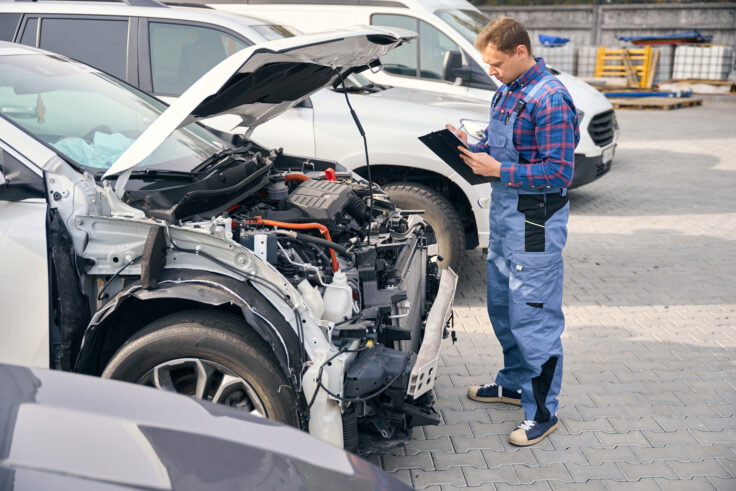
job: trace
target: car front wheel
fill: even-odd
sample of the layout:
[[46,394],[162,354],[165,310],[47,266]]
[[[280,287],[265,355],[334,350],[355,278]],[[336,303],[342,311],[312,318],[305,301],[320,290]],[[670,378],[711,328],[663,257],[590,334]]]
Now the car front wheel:
[[456,210],[447,198],[429,187],[411,183],[396,183],[383,186],[384,191],[388,194],[392,201],[397,207],[408,210],[413,209],[426,210],[422,216],[432,227],[435,234],[440,256],[444,259],[439,263],[442,268],[450,267],[457,271],[460,262],[460,258],[465,249],[465,231],[461,220]]
[[170,315],[150,323],[124,344],[112,358],[102,373],[102,377],[137,383],[242,409],[254,415],[264,417],[298,427],[295,398],[268,345],[239,318],[223,312],[207,311],[189,311]]

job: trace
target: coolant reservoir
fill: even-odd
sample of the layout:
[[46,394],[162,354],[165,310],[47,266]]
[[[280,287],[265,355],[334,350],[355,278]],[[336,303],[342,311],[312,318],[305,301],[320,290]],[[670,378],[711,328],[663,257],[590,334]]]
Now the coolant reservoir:
[[[329,399],[325,390],[318,388],[317,381],[319,374],[319,368],[325,363],[328,354],[323,350],[316,350],[314,363],[305,373],[303,377],[303,384],[305,396],[308,402],[314,400],[310,410],[309,427],[309,433],[314,436],[341,448],[344,446],[343,436],[342,417],[339,403],[335,400]],[[321,380],[322,385],[328,386],[329,381],[327,371],[323,369]],[[313,394],[317,391],[316,398]]]
[[323,297],[324,311],[322,319],[337,323],[350,318],[353,310],[352,291],[348,284],[347,277],[342,271],[338,271],[334,274],[332,283],[326,287]]
[[311,285],[308,280],[304,279],[299,283],[297,287],[302,296],[305,303],[318,320],[322,319],[324,308],[324,302],[319,290]]

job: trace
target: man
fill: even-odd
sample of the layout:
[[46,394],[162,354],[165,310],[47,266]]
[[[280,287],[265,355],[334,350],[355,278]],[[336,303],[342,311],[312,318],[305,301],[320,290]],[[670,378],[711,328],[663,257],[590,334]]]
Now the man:
[[[492,183],[489,250],[487,260],[487,305],[493,329],[503,349],[504,365],[493,383],[469,388],[467,397],[484,402],[499,402],[522,405],[525,419],[509,436],[510,443],[521,446],[532,445],[543,439],[557,428],[558,395],[561,387],[563,353],[560,337],[564,327],[562,308],[563,267],[562,252],[566,239],[569,210],[567,190],[573,176],[574,149],[580,139],[575,107],[567,90],[546,68],[543,60],[532,57],[529,35],[522,24],[508,17],[501,17],[489,23],[477,37],[475,43],[489,66],[489,73],[503,83],[492,99],[490,123],[481,142],[466,149],[460,146],[461,158],[478,174],[498,177],[501,181]],[[467,134],[449,125],[447,127],[467,144]]]

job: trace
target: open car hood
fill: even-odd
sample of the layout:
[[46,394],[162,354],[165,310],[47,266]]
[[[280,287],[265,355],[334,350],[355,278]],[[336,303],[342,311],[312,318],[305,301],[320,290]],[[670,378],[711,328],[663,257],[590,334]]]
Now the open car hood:
[[[417,37],[414,32],[397,28],[359,26],[352,29],[282,39],[248,47],[225,59],[200,78],[152,123],[106,172],[103,177],[119,174],[130,170],[146,158],[176,129],[202,119],[232,113],[240,117],[242,126],[254,127],[275,117],[297,104],[319,89],[330,85],[338,79],[338,72],[344,76],[352,72],[361,71],[402,43]],[[127,176],[120,176],[115,189],[119,196],[127,180]]]

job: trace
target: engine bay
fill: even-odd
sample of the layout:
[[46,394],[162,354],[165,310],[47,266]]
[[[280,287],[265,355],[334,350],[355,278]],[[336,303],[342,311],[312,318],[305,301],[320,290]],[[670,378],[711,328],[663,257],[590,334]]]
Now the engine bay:
[[[276,269],[300,294],[329,343],[337,349],[327,363],[339,355],[349,355],[341,391],[330,391],[321,381],[321,371],[315,383],[341,405],[346,448],[357,449],[358,433],[374,435],[379,440],[407,438],[412,426],[439,423],[439,416],[432,408],[431,382],[419,393],[409,396],[407,390],[423,337],[426,318],[438,291],[440,276],[436,255],[429,254],[429,246],[435,242],[431,228],[421,217],[422,210],[406,211],[398,210],[380,188],[347,171],[335,171],[336,163],[305,160],[251,145],[216,156],[196,168],[192,180],[159,176],[151,171],[135,176],[124,200],[145,211],[149,216],[171,220],[177,225],[192,229],[211,227],[215,235],[236,242]],[[313,400],[306,400],[308,413]],[[313,362],[305,362],[306,371]]]

